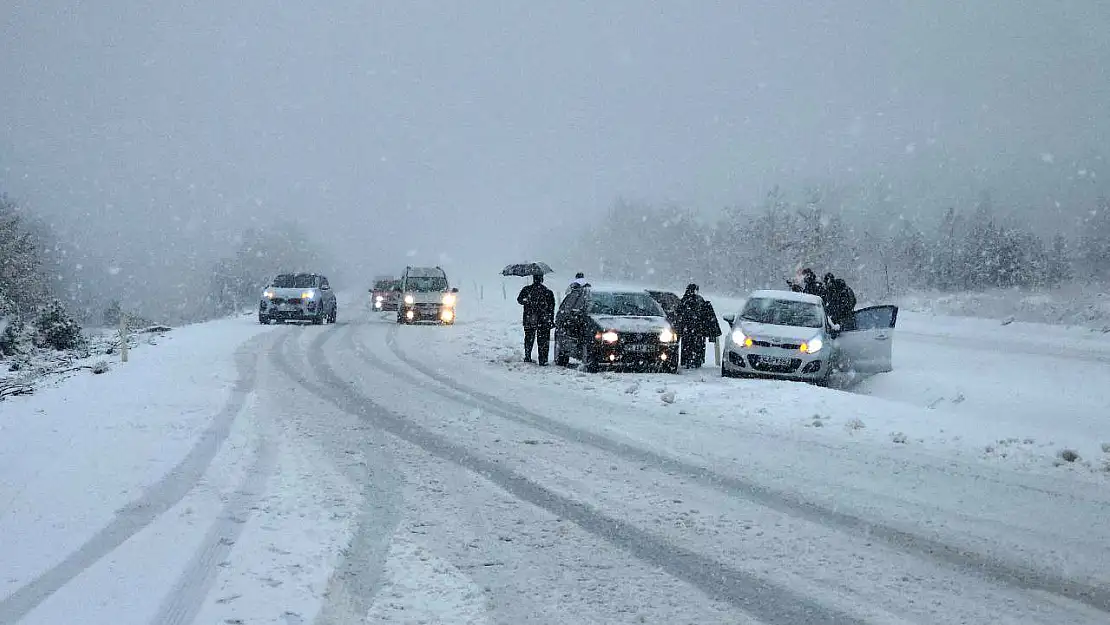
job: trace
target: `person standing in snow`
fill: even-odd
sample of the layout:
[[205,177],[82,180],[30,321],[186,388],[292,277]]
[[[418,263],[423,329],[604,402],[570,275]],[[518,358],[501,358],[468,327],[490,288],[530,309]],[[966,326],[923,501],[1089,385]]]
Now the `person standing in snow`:
[[[707,336],[711,335],[707,330],[706,317],[707,310],[713,310],[698,292],[699,288],[696,284],[691,283],[687,287],[676,309],[677,328],[681,342],[680,351],[680,358],[683,367],[688,368],[700,367],[704,362]],[[720,330],[718,325],[717,332],[711,334],[718,337]],[[714,325],[716,325],[715,312],[714,314]]]
[[523,306],[522,322],[524,329],[525,362],[532,362],[531,354],[533,343],[536,343],[538,365],[546,366],[548,361],[551,330],[554,324],[555,302],[553,292],[543,284],[543,275],[534,275],[532,284],[525,286],[520,292],[516,301]]
[[825,308],[832,321],[843,329],[852,323],[856,304],[856,297],[853,291],[842,278],[836,278],[831,272],[825,274],[823,278],[825,295]]
[[813,295],[820,297],[824,300],[825,296],[825,290],[823,286],[817,279],[814,271],[810,268],[805,268],[799,273],[800,283],[798,279],[786,281],[793,292],[800,292]]
[[575,279],[570,283],[565,291],[564,296],[569,295],[574,288],[582,286],[586,284],[585,278],[583,272],[579,272],[575,274]]

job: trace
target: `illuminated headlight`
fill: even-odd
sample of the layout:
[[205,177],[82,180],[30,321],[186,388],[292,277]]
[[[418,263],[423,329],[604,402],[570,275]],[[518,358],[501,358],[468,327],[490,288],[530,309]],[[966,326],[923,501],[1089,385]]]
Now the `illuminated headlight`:
[[271,299],[275,297],[275,292],[271,290],[267,290],[263,292],[263,297],[267,299]]
[[677,338],[675,333],[669,328],[665,328],[660,332],[659,339],[661,343],[670,343],[674,342]]
[[376,301],[376,302],[380,303],[384,301],[384,297],[380,295],[379,295],[375,297]]
[[404,297],[404,303],[408,305],[413,305],[415,302],[415,298],[414,296],[410,294],[406,294]]
[[752,347],[753,343],[752,339],[744,334],[742,330],[738,329],[733,331],[731,336],[733,343],[739,346],[748,347]]
[[451,293],[448,293],[443,296],[441,301],[444,306],[452,307],[455,306],[457,298],[455,294]]
[[600,338],[603,342],[608,343],[614,343],[618,341],[619,337],[618,332],[610,330],[600,334]]
[[314,299],[315,295],[315,291],[304,291],[301,295],[302,300],[303,299],[310,299],[308,300]]
[[806,342],[803,342],[800,347],[800,351],[804,353],[813,354],[819,352],[823,347],[823,341],[819,335]]
[[441,320],[445,322],[452,322],[454,318],[454,314],[452,310],[446,309],[441,312]]

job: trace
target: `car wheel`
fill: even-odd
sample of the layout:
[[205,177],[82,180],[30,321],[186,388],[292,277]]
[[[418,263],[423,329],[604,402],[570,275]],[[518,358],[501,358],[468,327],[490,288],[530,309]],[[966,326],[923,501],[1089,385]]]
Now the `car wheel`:
[[270,318],[267,317],[263,315],[259,315],[258,318],[259,323],[263,325],[270,325],[271,321]]
[[569,356],[563,348],[562,349],[560,335],[556,331],[554,341],[554,361],[557,366],[566,367],[569,365]]
[[736,373],[731,372],[722,365],[721,370],[721,377],[726,378],[735,378],[739,377]]
[[334,305],[328,320],[330,324],[335,324],[337,321],[337,305]]
[[599,371],[599,365],[596,352],[595,352],[588,343],[582,346],[581,362],[584,370],[589,373],[595,373]]

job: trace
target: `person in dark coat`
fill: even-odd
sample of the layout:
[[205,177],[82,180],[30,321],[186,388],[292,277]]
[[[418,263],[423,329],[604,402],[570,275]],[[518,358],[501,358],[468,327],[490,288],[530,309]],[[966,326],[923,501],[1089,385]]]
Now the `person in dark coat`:
[[[681,342],[681,362],[684,367],[689,368],[700,367],[704,362],[707,336],[720,336],[720,330],[711,306],[698,292],[698,286],[694,284],[689,284],[676,309],[677,329]],[[707,320],[707,312],[713,315],[713,325],[718,325],[715,331],[709,332]]]
[[[700,325],[701,333],[704,338],[716,343],[722,334],[719,322],[714,308],[711,302],[703,298],[702,314],[700,316]],[[697,354],[699,365],[704,365],[706,357],[706,344],[704,339],[699,342]]]
[[856,297],[853,291],[843,279],[835,277],[831,272],[825,274],[823,278],[825,295],[825,307],[830,318],[843,329],[848,329],[854,319],[854,312],[856,304]]
[[531,354],[533,343],[536,343],[538,364],[542,366],[546,365],[548,361],[551,330],[554,324],[555,302],[553,292],[543,284],[543,275],[534,275],[532,284],[525,286],[520,292],[516,301],[523,306],[522,324],[525,332],[524,340],[525,354],[524,362],[532,362]]
[[823,285],[817,279],[814,271],[809,268],[805,268],[800,273],[801,281],[787,281],[792,291],[814,295],[825,298],[825,290]]

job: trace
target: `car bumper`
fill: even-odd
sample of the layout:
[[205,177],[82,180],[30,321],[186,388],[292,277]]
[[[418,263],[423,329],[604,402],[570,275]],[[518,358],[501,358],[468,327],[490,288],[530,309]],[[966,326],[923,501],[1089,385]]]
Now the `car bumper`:
[[597,362],[600,367],[632,369],[653,369],[676,366],[678,355],[678,343],[664,344],[660,343],[629,345],[600,343],[596,346]]
[[830,366],[829,354],[826,349],[814,354],[806,354],[796,351],[771,348],[738,348],[730,345],[724,356],[722,366],[725,371],[732,374],[808,381],[825,379],[828,375]]
[[422,321],[453,322],[455,319],[455,308],[441,304],[418,304],[405,304],[400,312],[409,321]]
[[274,304],[271,302],[265,302],[260,305],[259,314],[270,319],[287,320],[307,320],[315,318],[318,314],[320,309],[320,302],[312,301],[293,304],[286,303],[278,304]]

